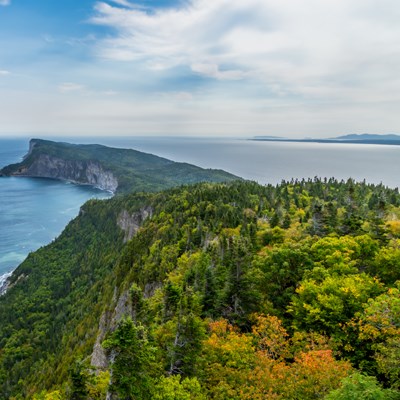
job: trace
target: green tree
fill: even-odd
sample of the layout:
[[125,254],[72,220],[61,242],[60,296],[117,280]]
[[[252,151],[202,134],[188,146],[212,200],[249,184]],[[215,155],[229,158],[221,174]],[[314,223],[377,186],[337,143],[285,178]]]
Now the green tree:
[[117,394],[123,399],[130,400],[143,400],[150,399],[150,391],[153,383],[150,375],[152,363],[154,359],[154,349],[150,346],[145,329],[142,325],[135,325],[130,318],[124,318],[116,329],[108,339],[103,342],[103,347],[109,351],[111,356],[114,360],[112,364],[111,391]]
[[385,375],[393,387],[400,388],[400,290],[397,288],[390,288],[387,292],[369,301],[364,310],[360,316],[360,339],[368,341],[375,352],[374,357],[377,363],[377,369],[381,374]]
[[186,378],[182,380],[181,375],[172,375],[174,376],[161,377],[157,382],[152,389],[152,400],[206,400],[207,398],[204,393],[197,378]]
[[69,399],[73,400],[83,400],[88,398],[88,388],[87,390],[88,376],[87,369],[82,360],[78,359],[73,364],[70,370],[70,374],[71,386]]
[[302,282],[296,291],[297,295],[293,297],[293,301],[289,307],[289,311],[293,317],[293,325],[298,329],[312,330],[329,335],[337,334],[341,335],[343,324],[351,320],[357,312],[362,311],[363,304],[367,303],[369,299],[377,296],[382,293],[383,288],[380,282],[364,273],[355,275],[332,276],[322,271],[322,279],[308,279]]
[[388,389],[383,389],[378,383],[376,378],[371,376],[367,376],[360,373],[355,373],[350,376],[343,379],[341,387],[329,393],[325,398],[325,400],[394,400],[400,398],[400,394]]

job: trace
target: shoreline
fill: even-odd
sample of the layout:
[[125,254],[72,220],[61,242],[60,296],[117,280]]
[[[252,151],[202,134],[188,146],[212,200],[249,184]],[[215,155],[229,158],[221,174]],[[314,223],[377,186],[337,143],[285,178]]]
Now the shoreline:
[[[103,198],[98,200],[107,200],[115,196],[115,192],[87,183],[74,182],[73,180],[44,177],[33,176],[15,175],[0,175],[0,178],[22,178],[46,180],[53,181],[66,184],[67,185],[74,185],[87,188],[92,190],[96,189],[105,194],[107,193],[109,196]],[[4,270],[7,272],[0,272],[0,297],[6,293],[10,286],[9,279],[15,271],[24,261],[28,255],[27,253],[25,257],[21,262],[19,262],[13,267],[8,266],[8,270]],[[87,199],[84,203],[77,204],[80,210],[83,205],[91,199]],[[43,247],[51,243],[54,238],[47,242],[42,244]],[[91,198],[96,198],[94,190]],[[70,221],[68,221],[62,229],[63,231]],[[77,212],[76,216],[80,214]]]
[[17,266],[14,270],[0,275],[0,296],[4,295],[9,287],[9,283],[8,280],[11,276],[15,270],[15,269],[19,267]]
[[303,143],[310,143],[333,144],[364,144],[396,146],[400,146],[400,140],[392,140],[394,141],[386,140],[350,140],[328,139],[284,139],[262,138],[251,138],[247,141],[270,142],[280,142]]
[[116,194],[116,191],[113,191],[109,189],[104,188],[100,186],[92,185],[94,184],[80,182],[68,179],[59,178],[55,178],[42,176],[18,175],[19,174],[13,175],[9,175],[1,174],[0,172],[0,179],[3,178],[19,178],[38,179],[42,179],[61,182],[68,184],[76,185],[77,186],[88,187],[102,191],[111,194],[113,198]]

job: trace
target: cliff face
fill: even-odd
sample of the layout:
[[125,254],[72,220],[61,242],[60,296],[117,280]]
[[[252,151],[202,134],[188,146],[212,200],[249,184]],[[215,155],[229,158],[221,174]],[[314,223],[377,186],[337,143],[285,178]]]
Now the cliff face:
[[201,182],[224,182],[238,180],[236,176],[220,170],[203,169],[186,163],[177,163],[154,155],[141,152],[131,149],[112,148],[95,144],[83,145],[49,141],[40,139],[31,139],[28,153],[21,162],[6,166],[0,170],[0,176],[20,176],[50,178],[70,181],[75,183],[92,185],[104,190],[121,193],[158,191],[176,186]]
[[[110,360],[107,357],[105,350],[102,346],[102,342],[105,340],[107,333],[115,330],[118,324],[124,316],[130,316],[135,319],[132,305],[132,301],[128,291],[124,291],[117,299],[117,287],[114,290],[113,302],[115,306],[114,310],[109,309],[103,313],[100,319],[97,337],[96,340],[91,358],[91,365],[97,368],[108,368]],[[153,208],[149,206],[144,206],[137,211],[131,214],[126,210],[122,210],[117,219],[117,225],[125,232],[124,243],[132,239],[136,234],[147,218],[151,218],[154,212]]]
[[151,217],[153,213],[153,209],[148,206],[141,208],[139,212],[134,213],[131,215],[125,210],[122,211],[119,216],[117,222],[118,226],[125,232],[124,243],[132,239],[137,232],[140,227],[147,218]]
[[118,181],[112,172],[106,170],[96,161],[67,160],[44,154],[39,154],[37,158],[28,166],[23,166],[13,173],[14,176],[20,176],[39,177],[66,180],[75,183],[92,185],[101,189],[115,192],[118,187]]

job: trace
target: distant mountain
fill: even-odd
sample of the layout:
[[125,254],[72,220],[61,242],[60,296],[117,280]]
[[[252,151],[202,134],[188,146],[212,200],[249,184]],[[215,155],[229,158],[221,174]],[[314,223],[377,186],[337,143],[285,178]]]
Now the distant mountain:
[[400,141],[400,135],[394,134],[350,134],[346,135],[333,138],[331,139],[334,140],[350,140],[355,141],[353,140],[364,141]]
[[156,191],[181,185],[202,182],[226,182],[241,179],[236,176],[221,170],[205,169],[190,164],[174,162],[154,155],[130,149],[111,148],[106,146],[93,144],[89,145],[80,145],[37,139],[31,139],[28,153],[20,163],[9,165],[0,170],[0,176],[15,176],[38,177],[65,180],[80,184],[86,184],[114,192],[143,192]]
[[400,135],[392,134],[381,135],[373,134],[351,134],[332,138],[317,139],[319,138],[290,139],[278,137],[268,136],[257,136],[249,140],[258,141],[282,142],[305,143],[319,143],[330,144],[334,143],[347,144],[370,144],[393,145],[400,145]]

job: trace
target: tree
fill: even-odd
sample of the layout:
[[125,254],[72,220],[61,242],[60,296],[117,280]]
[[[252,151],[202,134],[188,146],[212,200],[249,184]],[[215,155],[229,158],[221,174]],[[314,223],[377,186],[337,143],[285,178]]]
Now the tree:
[[396,280],[400,279],[400,241],[397,239],[391,241],[387,247],[382,247],[376,256],[373,266],[372,272],[381,278],[385,283],[390,284],[394,284]]
[[377,363],[378,371],[386,376],[391,384],[396,388],[400,388],[400,292],[399,288],[390,288],[387,292],[369,301],[365,306],[364,310],[360,315],[360,339],[372,342],[372,348],[375,352],[375,359]]
[[357,372],[352,374],[352,375],[343,379],[341,387],[329,393],[325,398],[325,400],[392,400],[400,398],[400,394],[390,390],[382,388],[378,383],[375,377],[367,376]]
[[382,293],[382,284],[377,280],[365,274],[338,276],[323,275],[321,280],[313,279],[309,279],[302,282],[296,291],[297,293],[288,309],[293,317],[293,325],[298,329],[303,329],[316,331],[328,335],[342,335],[342,325],[351,320],[354,316],[356,312],[362,311],[363,305],[370,299]]
[[154,359],[154,351],[148,341],[145,328],[141,325],[135,325],[130,318],[125,318],[120,323],[117,329],[112,333],[108,339],[103,342],[103,347],[109,351],[114,359],[112,364],[111,391],[117,393],[122,399],[131,400],[143,400],[150,399],[150,390],[152,386],[152,380],[150,375],[152,362]]
[[156,383],[152,389],[152,400],[206,400],[207,398],[204,393],[197,378],[186,378],[182,380],[181,375],[172,375],[174,376],[161,377]]
[[88,377],[87,369],[84,364],[82,360],[79,359],[75,361],[70,369],[70,374],[71,386],[69,399],[74,400],[80,400],[87,399],[88,393],[87,387]]
[[209,327],[210,331],[210,336],[203,344],[203,351],[200,363],[200,370],[199,375],[201,376],[204,388],[208,391],[209,397],[216,400],[241,400],[241,392],[247,380],[247,374],[252,370],[255,365],[255,355],[252,337],[248,335],[241,334],[238,329],[229,324],[226,320],[220,320],[211,323]]

